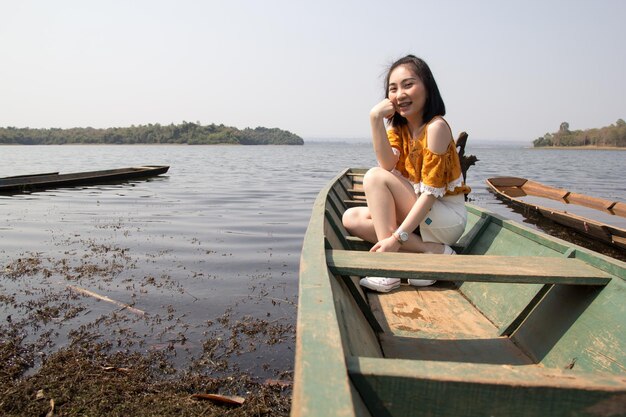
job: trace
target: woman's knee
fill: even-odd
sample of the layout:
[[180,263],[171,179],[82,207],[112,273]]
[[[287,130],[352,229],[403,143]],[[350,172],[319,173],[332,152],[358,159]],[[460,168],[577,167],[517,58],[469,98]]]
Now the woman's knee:
[[367,207],[352,207],[345,211],[342,217],[342,222],[347,231],[351,233],[358,233],[364,229],[368,227],[368,223],[371,222],[371,218],[369,215],[369,211]]
[[343,226],[349,231],[354,230],[358,226],[359,220],[359,214],[357,208],[353,207],[348,209],[343,213],[342,220]]
[[363,181],[363,186],[366,193],[368,189],[384,184],[389,175],[393,175],[388,171],[380,167],[374,167],[369,169],[364,176]]

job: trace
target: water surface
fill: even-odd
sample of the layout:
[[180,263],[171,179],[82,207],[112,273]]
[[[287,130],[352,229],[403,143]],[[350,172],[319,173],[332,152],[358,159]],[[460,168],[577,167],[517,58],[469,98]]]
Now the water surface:
[[[0,323],[52,311],[53,318],[42,327],[30,326],[28,338],[34,341],[47,331],[50,342],[41,348],[44,353],[66,345],[79,326],[128,350],[165,350],[181,368],[202,357],[205,364],[230,355],[236,367],[259,376],[270,376],[292,369],[300,250],[313,202],[320,189],[344,167],[369,167],[375,164],[370,143],[309,143],[303,146],[100,146],[0,146],[0,177],[53,171],[74,172],[150,164],[170,165],[169,173],[152,179],[118,184],[48,190],[30,194],[0,196],[0,266],[5,273],[0,282]],[[469,145],[465,153],[477,155],[479,162],[467,174],[473,202],[509,218],[561,235],[579,244],[588,244],[587,240],[548,222],[547,226],[508,207],[488,192],[483,180],[493,176],[521,176],[582,193],[623,201],[626,193],[620,167],[626,166],[626,152],[573,150],[539,150],[497,145]],[[147,312],[141,318],[114,305],[72,292],[70,286],[82,288]],[[39,259],[40,265],[17,276],[8,273],[32,260]],[[221,354],[211,356],[212,342],[221,343]],[[593,248],[611,255],[611,249],[602,245]]]

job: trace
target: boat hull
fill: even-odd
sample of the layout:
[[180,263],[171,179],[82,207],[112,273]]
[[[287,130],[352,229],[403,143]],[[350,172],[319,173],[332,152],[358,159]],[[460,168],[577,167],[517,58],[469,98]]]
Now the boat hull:
[[144,166],[105,170],[65,174],[51,173],[0,178],[0,193],[20,193],[46,189],[84,185],[90,185],[123,181],[150,177],[162,174],[168,172],[169,166],[158,166]]
[[513,177],[494,177],[486,181],[491,191],[495,193],[497,197],[508,203],[521,209],[535,212],[559,224],[572,229],[584,235],[622,249],[626,249],[626,203],[598,198],[571,192],[567,190],[552,187],[523,178]]
[[[346,208],[363,204],[361,180],[365,169],[344,170],[320,192],[314,204],[301,255],[294,388],[291,416],[473,416],[496,415],[519,416],[554,416],[611,414],[626,414],[626,337],[623,330],[626,318],[623,296],[626,292],[626,264],[511,222],[470,204],[466,232],[455,246],[458,256],[366,252],[371,245],[347,234],[340,221]],[[375,274],[405,278],[429,276],[439,282],[432,287],[418,288],[405,285],[387,294],[365,292],[357,283],[362,276]]]

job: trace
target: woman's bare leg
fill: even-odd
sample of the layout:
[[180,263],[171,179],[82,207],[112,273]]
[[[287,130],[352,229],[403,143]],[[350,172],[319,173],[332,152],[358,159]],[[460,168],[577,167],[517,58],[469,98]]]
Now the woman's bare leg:
[[441,243],[431,242],[424,242],[419,234],[409,234],[409,240],[403,244],[401,249],[402,251],[423,253],[442,254],[445,248],[445,245]]
[[378,240],[374,229],[374,225],[368,207],[352,207],[345,211],[342,218],[342,222],[347,231],[352,235],[360,238],[371,243],[376,243]]
[[[351,235],[359,237],[371,243],[375,243],[381,239],[389,237],[398,227],[410,210],[416,199],[413,187],[409,182],[381,168],[371,168],[364,178],[364,185],[368,207],[353,207],[345,211],[342,220],[344,226]],[[415,252],[442,253],[445,245],[438,243],[424,242],[419,235],[410,232],[408,241],[403,244],[402,251]],[[375,217],[380,221],[374,222],[372,216],[372,211],[381,213]],[[375,224],[379,227],[381,233],[378,233]]]
[[408,181],[381,168],[377,167],[369,170],[364,177],[363,182],[364,189],[368,206],[378,241],[389,237],[396,229],[412,208],[416,200],[416,196],[412,186]]

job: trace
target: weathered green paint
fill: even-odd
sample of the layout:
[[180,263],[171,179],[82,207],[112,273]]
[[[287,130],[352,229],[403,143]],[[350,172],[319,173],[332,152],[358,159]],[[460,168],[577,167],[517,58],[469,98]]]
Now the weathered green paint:
[[466,231],[457,243],[457,246],[462,247],[462,250],[456,253],[470,253],[474,244],[477,240],[477,237],[481,235],[489,224],[492,218],[484,213],[481,216],[473,215],[468,216],[466,227]]
[[375,317],[372,312],[363,295],[362,291],[358,285],[358,281],[361,277],[353,277],[343,275],[341,278],[345,284],[363,315],[368,322],[371,328],[374,332],[379,333],[383,331],[383,330]]
[[353,250],[368,251],[370,250],[373,245],[372,244],[361,239],[357,237],[352,236],[348,236],[347,239],[349,243],[349,249]]
[[501,336],[510,336],[527,318],[532,312],[536,308],[546,295],[554,286],[553,284],[547,284],[542,287],[529,302],[511,323],[506,326],[504,326],[500,333]]
[[535,365],[520,367],[450,362],[394,360],[384,360],[373,358],[347,358],[350,376],[373,414],[377,416],[427,416],[438,417],[455,416],[472,417],[495,416],[569,416],[620,416],[626,414],[626,394],[624,390],[625,376],[597,375],[542,368]]
[[372,253],[359,251],[329,250],[326,254],[328,266],[336,274],[366,276],[382,276],[402,278],[430,279],[434,278],[441,281],[469,281],[486,282],[559,284],[578,285],[605,285],[611,280],[611,276],[576,259],[549,258],[546,263],[546,257],[494,256],[484,256],[464,255],[453,256],[425,254],[380,252]]
[[626,282],[616,277],[603,289],[588,287],[555,286],[516,331],[510,337],[533,358],[547,367],[565,368],[569,367],[590,372],[598,371],[626,375],[626,297]]
[[[468,204],[468,219],[480,219],[480,225],[471,228],[469,220],[465,235],[461,238],[461,242],[469,234],[471,239],[464,254],[484,255],[517,256],[539,256],[562,257],[568,246],[561,244],[557,241],[547,240],[537,236],[535,232],[499,218],[484,210],[472,205]],[[462,293],[471,300],[474,305],[504,332],[518,319],[520,312],[533,302],[542,290],[543,284],[528,284],[500,283],[464,282],[459,288]],[[481,231],[477,233],[473,232],[477,227]]]
[[363,407],[360,399],[348,378],[342,336],[331,284],[331,278],[326,267],[324,251],[325,247],[324,231],[326,199],[330,186],[320,193],[313,206],[313,212],[305,238],[301,255],[296,347],[296,360],[294,372],[294,387],[292,409],[292,416],[355,416],[355,410]]
[[347,233],[343,226],[340,218],[334,214],[333,210],[326,209],[326,220],[332,231],[328,231],[328,228],[325,229],[327,230],[326,234],[327,240],[330,235],[334,235],[333,241],[336,241],[336,244],[332,245],[332,247],[343,248],[349,247],[349,244],[346,238]]
[[[363,252],[355,253],[346,249],[369,248],[367,243],[345,236],[340,216],[354,198],[348,190],[355,189],[353,178],[360,178],[366,170],[345,170],[321,191],[314,204],[302,251],[292,416],[370,416],[423,415],[592,416],[626,415],[626,342],[624,297],[626,293],[626,264],[545,235],[470,205],[467,230],[457,246],[464,254],[454,257],[395,254],[389,259]],[[415,277],[435,274],[461,283],[457,295],[468,299],[467,307],[483,314],[496,326],[492,335],[467,339],[446,339],[444,334],[416,340],[415,346],[457,346],[498,348],[500,342],[537,362],[528,366],[528,361],[497,361],[497,355],[480,360],[458,353],[453,357],[415,354],[409,359],[383,358],[357,280],[363,272],[386,272],[391,270]],[[404,337],[405,348],[411,349],[411,339]],[[379,258],[397,265],[379,265]],[[384,333],[380,339],[401,336]],[[498,328],[510,337],[498,337]],[[410,255],[409,261],[394,255]],[[444,291],[458,291],[449,285]]]
[[[382,357],[382,352],[376,335],[369,322],[365,316],[361,313],[355,298],[343,296],[334,298],[335,308],[339,315],[338,321],[342,337],[342,347],[346,356],[359,356]],[[341,279],[331,279],[330,282],[335,294],[348,294],[349,290],[347,285],[348,281]]]

